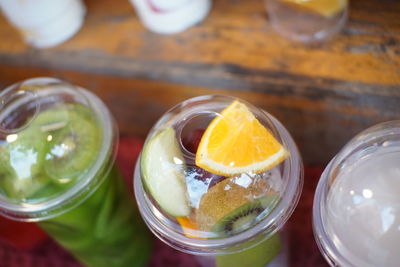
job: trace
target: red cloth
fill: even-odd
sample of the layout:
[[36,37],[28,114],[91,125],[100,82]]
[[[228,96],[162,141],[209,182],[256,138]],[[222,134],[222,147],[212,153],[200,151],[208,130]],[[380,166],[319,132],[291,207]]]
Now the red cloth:
[[[45,267],[49,266],[70,267],[81,267],[81,265],[76,261],[63,249],[53,241],[42,231],[32,223],[23,223],[11,221],[4,218],[0,217],[0,267]],[[309,166],[305,168],[305,180],[303,192],[298,206],[288,223],[288,227],[290,235],[291,262],[291,266],[298,267],[310,266],[314,267],[324,267],[328,266],[322,257],[315,243],[313,236],[311,222],[312,204],[315,188],[320,175],[322,171],[322,167],[315,167]],[[154,237],[154,248],[152,257],[149,266],[158,267],[176,267],[199,266],[193,256],[177,251],[166,245]],[[120,144],[117,156],[117,164],[120,168],[128,184],[130,191],[133,192],[132,182],[133,172],[136,160],[143,144],[143,140],[133,137],[126,137],[120,139]]]

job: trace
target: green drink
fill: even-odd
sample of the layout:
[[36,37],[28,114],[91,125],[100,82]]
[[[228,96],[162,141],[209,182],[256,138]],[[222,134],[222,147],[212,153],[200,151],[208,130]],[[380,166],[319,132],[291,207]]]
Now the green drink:
[[88,91],[63,83],[55,79],[41,78],[26,81],[8,88],[0,94],[2,104],[0,112],[0,208],[3,215],[13,219],[27,221],[38,221],[40,226],[59,243],[71,252],[75,257],[88,266],[98,267],[107,266],[142,266],[146,264],[150,251],[149,236],[134,206],[133,198],[126,192],[122,179],[114,166],[114,150],[116,142],[115,128],[110,114],[102,102]]

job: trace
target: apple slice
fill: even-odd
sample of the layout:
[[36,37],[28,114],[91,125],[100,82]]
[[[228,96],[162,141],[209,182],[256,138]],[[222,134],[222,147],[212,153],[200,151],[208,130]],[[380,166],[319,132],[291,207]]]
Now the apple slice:
[[149,192],[163,210],[172,216],[179,217],[189,215],[191,210],[189,206],[184,174],[184,160],[175,135],[175,131],[171,126],[152,137],[145,146],[141,158],[141,163],[142,179]]

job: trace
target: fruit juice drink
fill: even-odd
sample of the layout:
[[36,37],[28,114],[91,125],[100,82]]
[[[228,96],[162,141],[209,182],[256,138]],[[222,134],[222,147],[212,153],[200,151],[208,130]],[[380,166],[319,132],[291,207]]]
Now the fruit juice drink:
[[2,105],[0,112],[1,143],[0,148],[0,208],[1,214],[12,219],[26,221],[36,221],[50,236],[67,249],[78,259],[87,266],[99,267],[104,266],[144,266],[149,255],[149,239],[146,229],[134,207],[133,199],[126,191],[122,180],[114,166],[114,151],[117,140],[116,131],[112,118],[104,104],[94,94],[52,78],[39,78],[28,80],[12,86],[1,92],[0,97]]
[[331,37],[342,29],[347,19],[347,0],[266,0],[269,19],[272,25],[278,33],[291,40],[309,43],[323,41]]
[[203,257],[198,258],[204,266],[263,266],[274,263],[281,267],[287,265],[287,253],[284,236],[280,231],[296,206],[302,186],[302,164],[296,146],[285,128],[271,115],[242,100],[221,96],[202,96],[185,101],[168,111],[155,125],[147,138],[135,171],[135,194],[142,216],[149,227],[157,237],[178,250]]
[[400,243],[400,121],[395,121],[375,126],[363,132],[350,141],[328,166],[322,175],[315,195],[313,215],[314,219],[314,230],[317,242],[327,261],[333,266],[386,266],[390,267],[399,266],[400,258],[398,251]]

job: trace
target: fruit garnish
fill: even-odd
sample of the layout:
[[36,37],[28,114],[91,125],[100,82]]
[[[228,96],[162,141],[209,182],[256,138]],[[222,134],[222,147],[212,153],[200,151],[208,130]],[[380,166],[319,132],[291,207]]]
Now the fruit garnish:
[[283,1],[304,8],[317,13],[326,17],[331,17],[335,15],[345,8],[346,3],[347,5],[347,0],[281,0]]
[[[231,228],[240,217],[245,217],[249,214],[257,214],[266,209],[264,202],[259,200],[270,194],[277,195],[270,187],[269,183],[264,179],[257,178],[253,179],[245,175],[244,176],[227,178],[210,188],[207,193],[202,196],[199,207],[196,214],[196,221],[202,231],[209,231],[218,232],[223,235],[228,235],[234,232],[237,227],[235,229]],[[231,217],[229,214],[236,214],[236,217],[232,219],[232,225],[222,218]],[[221,229],[224,227],[215,227],[222,220],[222,225],[229,225],[228,229]]]
[[188,237],[195,238],[201,238],[196,236],[195,236],[190,233],[190,230],[198,230],[198,228],[197,224],[188,218],[186,217],[177,217],[176,219],[181,226],[185,235]]
[[192,208],[198,208],[200,201],[201,197],[213,186],[224,179],[225,177],[208,172],[205,170],[196,166],[188,166],[185,171],[185,175],[186,181],[187,191],[190,202]]
[[223,110],[219,116],[216,116],[207,128],[200,142],[196,155],[196,165],[210,172],[225,176],[229,176],[246,172],[259,173],[272,168],[281,162],[288,156],[288,152],[284,148],[265,127],[264,127],[244,104],[236,100]]
[[152,196],[163,210],[169,214],[176,217],[183,217],[189,215],[191,210],[187,196],[184,172],[184,161],[173,127],[168,127],[151,138],[145,145],[141,158],[141,165],[142,177],[145,186],[149,191]]
[[274,208],[279,200],[279,196],[274,193],[268,193],[263,197],[254,199],[253,201],[246,203],[239,207],[233,210],[220,219],[211,229],[212,231],[217,233],[221,236],[230,236],[249,228],[258,222],[257,216],[266,210],[266,214],[267,213]]
[[27,198],[43,186],[48,181],[40,173],[44,161],[46,150],[46,145],[43,141],[44,134],[38,129],[34,127],[23,129],[19,134],[12,134],[8,136],[8,142],[3,143],[0,149],[0,187],[4,190],[6,195],[11,198]]
[[0,149],[0,184],[8,197],[16,198],[31,202],[45,196],[49,196],[60,192],[61,188],[74,178],[84,174],[88,166],[96,160],[99,152],[97,148],[101,145],[100,132],[99,126],[95,122],[95,118],[84,105],[61,104],[39,112],[36,117],[31,118],[26,128],[15,134],[8,135],[7,140]]
[[84,174],[89,166],[93,164],[97,158],[101,144],[101,130],[96,122],[96,117],[86,107],[77,105],[73,106],[66,105],[58,109],[50,109],[43,112],[38,116],[36,122],[42,130],[46,129],[48,136],[48,150],[44,166],[47,174],[55,181],[62,183],[66,183]]

